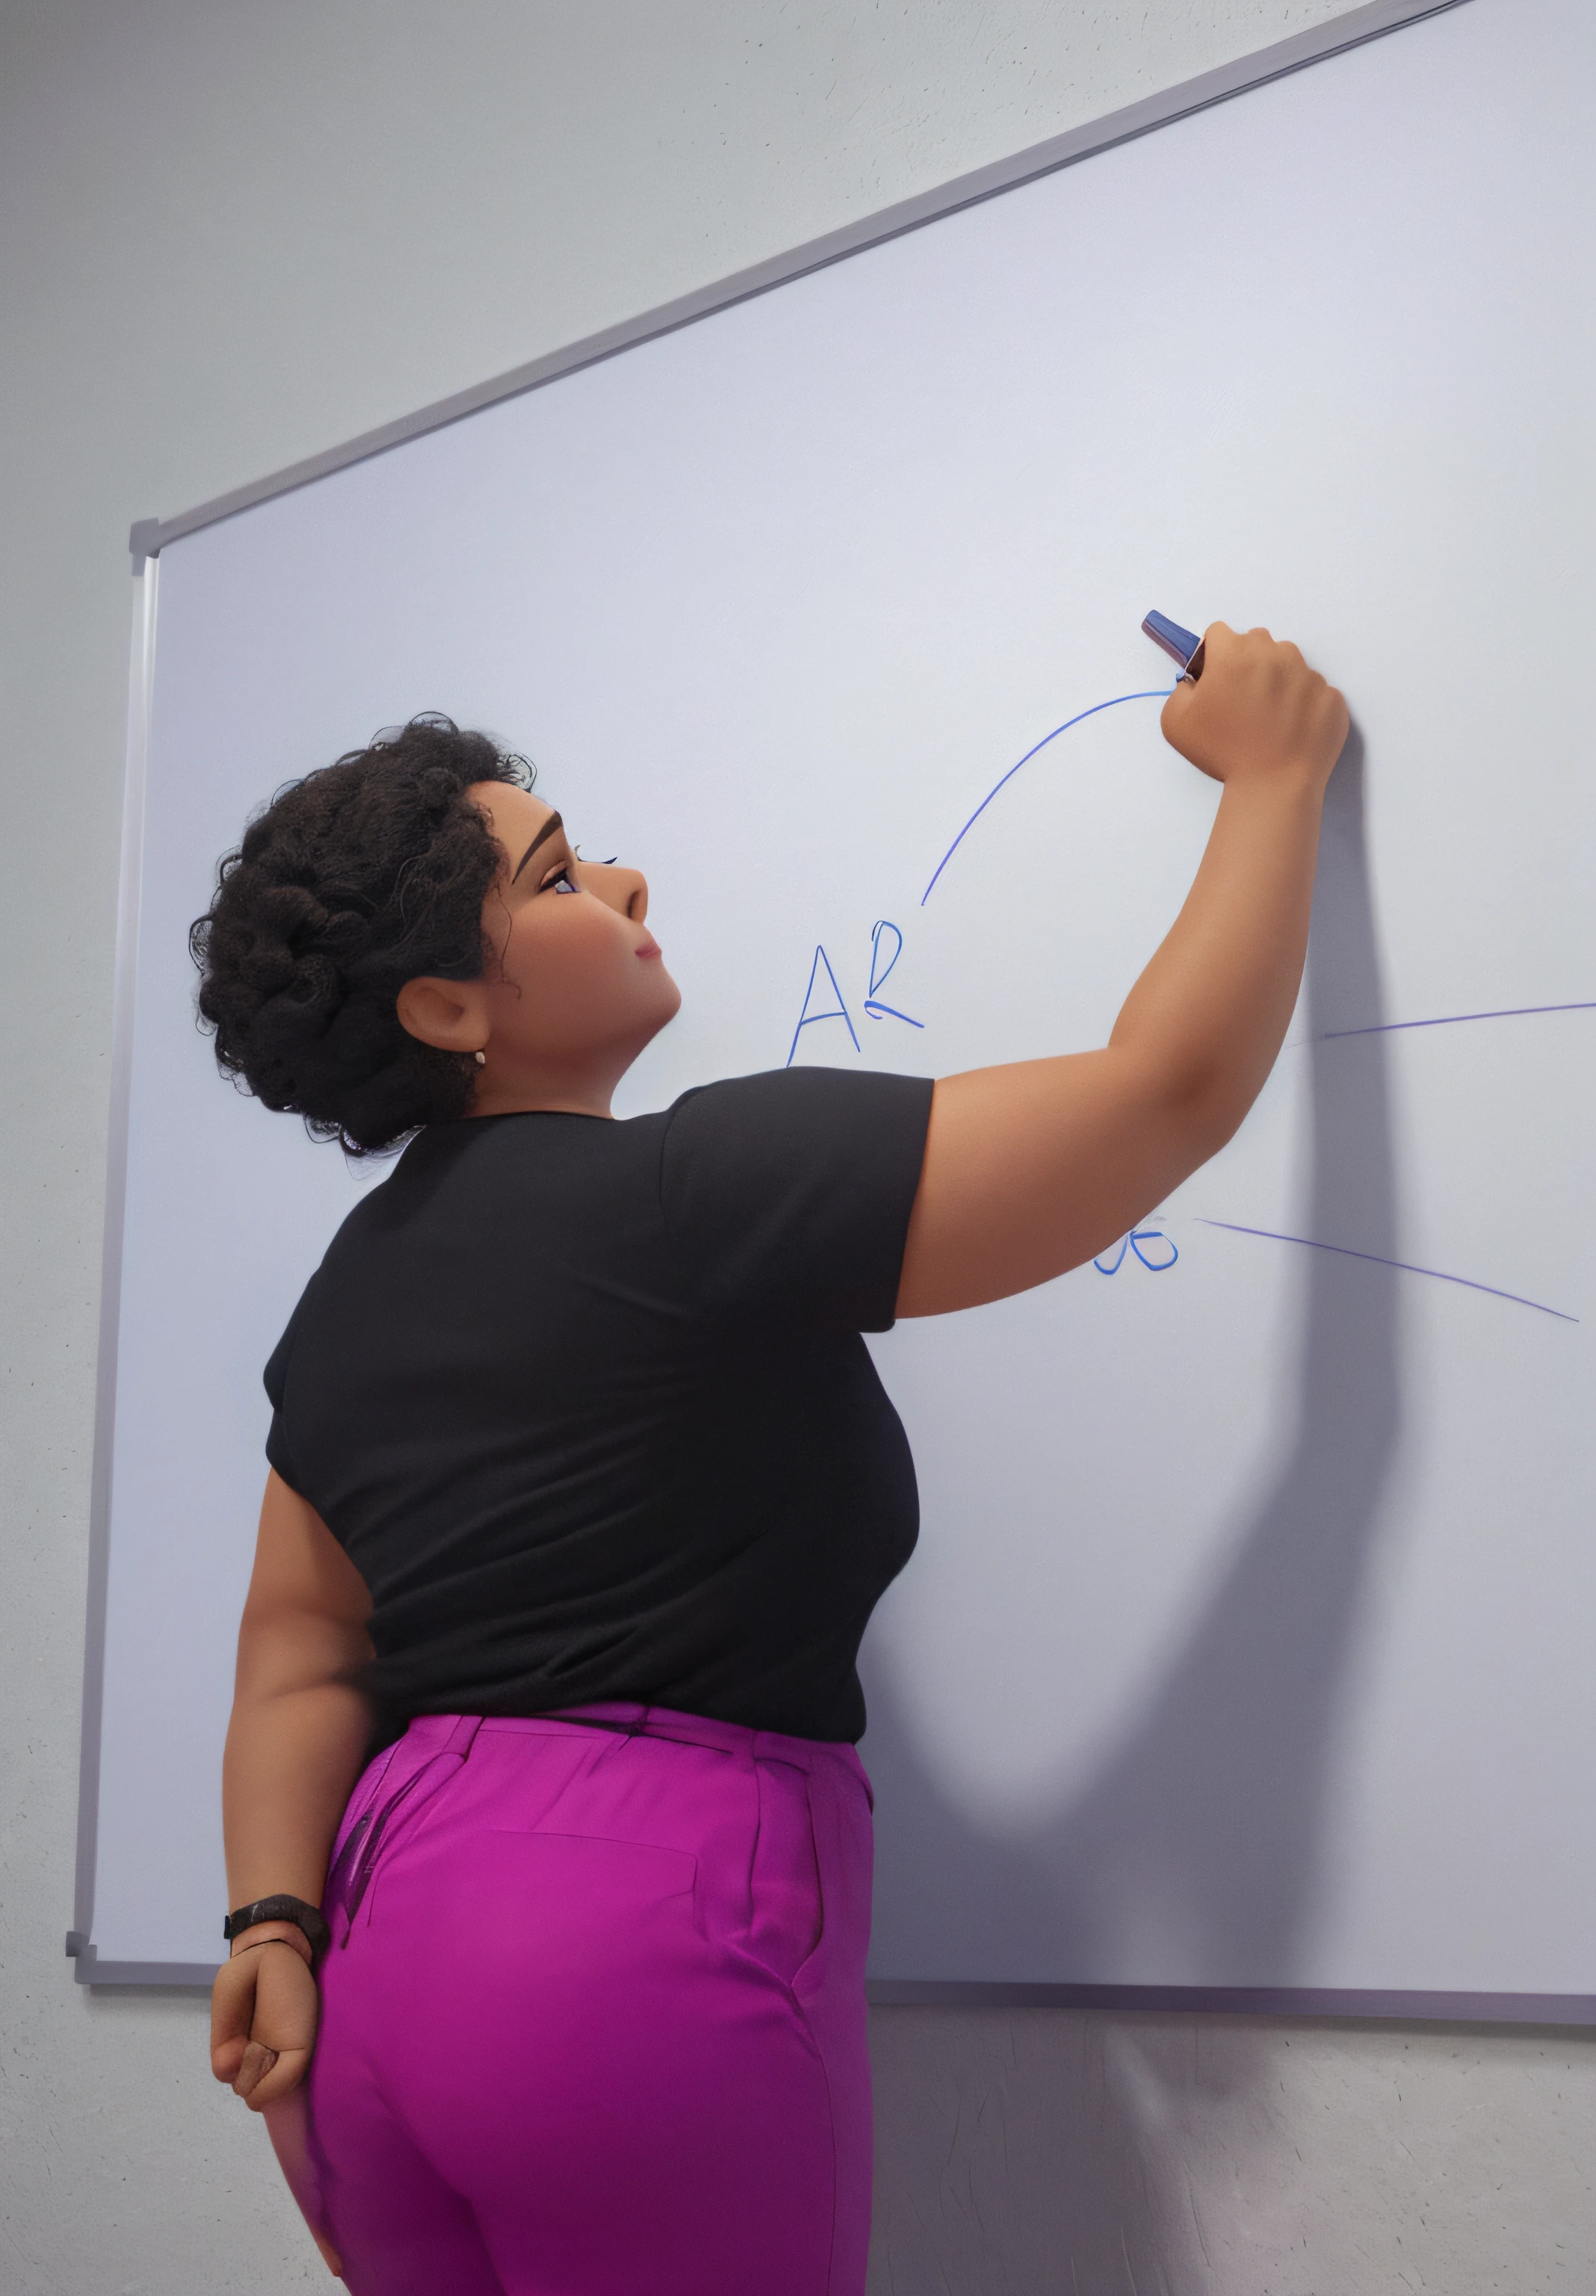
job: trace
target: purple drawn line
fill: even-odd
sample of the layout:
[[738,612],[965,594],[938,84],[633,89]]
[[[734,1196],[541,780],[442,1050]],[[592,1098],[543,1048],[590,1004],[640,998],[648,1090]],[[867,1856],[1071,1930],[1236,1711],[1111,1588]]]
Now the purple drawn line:
[[1596,1010],[1596,999],[1578,1002],[1494,1010],[1321,1032],[1322,1040],[1432,1027],[1509,1017],[1520,1017],[1580,1010]]
[[1091,716],[1128,701],[1151,698],[1166,699],[1174,688],[1159,688],[1115,697],[1080,712],[1042,739],[1008,770],[962,826],[934,873],[919,906],[924,906],[944,869],[970,830],[1006,784],[1031,758],[1062,734]]
[[1199,1224],[1351,1257],[1399,1270],[1435,1278],[1530,1308],[1561,1320],[1580,1323],[1580,1318],[1523,1297],[1461,1276],[1398,1261],[1369,1252],[1224,1221],[1204,1218]]

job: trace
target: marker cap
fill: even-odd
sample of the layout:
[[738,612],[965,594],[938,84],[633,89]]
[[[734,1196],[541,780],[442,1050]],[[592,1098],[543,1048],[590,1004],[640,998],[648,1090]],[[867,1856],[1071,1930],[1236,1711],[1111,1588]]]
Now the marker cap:
[[1149,611],[1141,627],[1149,637],[1178,663],[1184,676],[1194,683],[1200,673],[1202,666],[1203,643],[1201,637],[1158,611]]

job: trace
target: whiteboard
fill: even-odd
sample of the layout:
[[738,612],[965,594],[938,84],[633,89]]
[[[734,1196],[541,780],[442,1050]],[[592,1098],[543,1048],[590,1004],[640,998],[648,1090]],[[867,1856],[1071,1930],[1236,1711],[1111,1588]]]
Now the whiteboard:
[[873,1977],[888,1998],[954,1988],[1146,1988],[1123,1997],[1582,2005],[1595,1996],[1591,1359],[1596,1263],[1582,1213],[1596,1140],[1596,958],[1591,931],[1592,304],[1582,288],[1596,204],[1596,19],[1580,0],[1471,0],[167,542],[129,879],[127,1142],[103,1475],[108,1531],[86,1973],[202,1970],[218,1953],[218,1759],[263,1469],[261,1363],[364,1175],[219,1083],[193,1017],[184,933],[248,811],[285,779],[429,707],[527,749],[585,851],[641,865],[684,1010],[627,1080],[619,1113],[659,1107],[692,1083],[798,1059],[930,1073],[1100,1044],[1195,869],[1215,796],[1158,738],[1163,660],[1138,633],[1146,609],[1291,633],[1348,693],[1358,731],[1331,788],[1307,985],[1275,1074],[1234,1144],[1162,1204],[1134,1242],[1031,1295],[873,1342],[920,1466],[921,1547],[880,1607],[864,1652],[880,1841]]

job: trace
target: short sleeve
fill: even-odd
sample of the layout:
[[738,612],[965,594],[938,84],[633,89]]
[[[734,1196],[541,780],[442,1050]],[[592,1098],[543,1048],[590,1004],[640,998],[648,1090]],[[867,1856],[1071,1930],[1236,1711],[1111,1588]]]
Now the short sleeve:
[[265,1447],[268,1464],[292,1489],[303,1491],[289,1445],[285,1423],[285,1394],[289,1365],[296,1327],[304,1305],[303,1296],[265,1367],[263,1382],[274,1412]]
[[661,1152],[661,1200],[667,1229],[682,1251],[688,1294],[703,1308],[730,1312],[777,1307],[836,1328],[883,1332],[893,1324],[909,1219],[920,1180],[933,1088],[931,1079],[817,1068],[797,1068],[724,1081],[688,1094],[669,1111]]

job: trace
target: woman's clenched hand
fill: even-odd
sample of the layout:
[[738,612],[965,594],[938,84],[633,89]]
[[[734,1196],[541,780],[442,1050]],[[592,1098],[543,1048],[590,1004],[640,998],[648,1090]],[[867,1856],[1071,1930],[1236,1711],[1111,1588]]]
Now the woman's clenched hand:
[[218,1971],[212,1992],[211,2059],[212,2073],[257,2112],[297,2087],[308,2069],[317,2028],[319,2005],[315,1980],[301,1954],[290,1943],[275,1939],[241,1948]]

